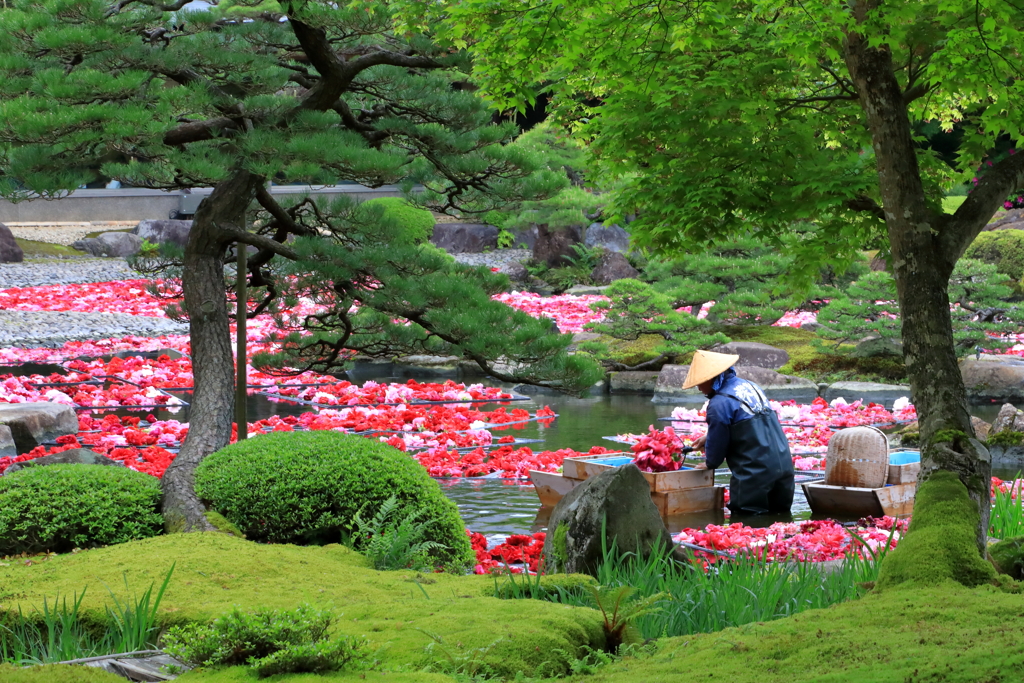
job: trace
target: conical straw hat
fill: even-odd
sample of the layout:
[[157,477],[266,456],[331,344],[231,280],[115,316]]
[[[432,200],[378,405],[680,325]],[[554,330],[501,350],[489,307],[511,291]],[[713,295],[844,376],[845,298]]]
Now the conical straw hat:
[[683,389],[693,388],[699,384],[714,378],[735,364],[739,359],[739,355],[717,353],[709,351],[699,350],[694,353],[686,378],[682,386]]

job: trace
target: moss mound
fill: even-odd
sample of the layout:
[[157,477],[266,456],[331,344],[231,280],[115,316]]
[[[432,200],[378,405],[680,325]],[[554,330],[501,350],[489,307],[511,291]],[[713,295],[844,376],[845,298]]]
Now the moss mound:
[[48,665],[25,668],[21,668],[5,664],[0,664],[0,682],[5,683],[124,683],[125,679],[117,675],[94,668],[71,665]]
[[[455,679],[444,675],[421,672],[403,673],[370,671],[362,672],[355,671],[315,675],[311,674],[295,674],[274,676],[271,680],[275,683],[312,683],[317,682],[346,683],[454,683]],[[232,667],[227,669],[193,671],[177,678],[183,683],[254,683],[260,680],[245,667]]]
[[435,220],[432,214],[428,211],[410,204],[407,200],[399,197],[383,197],[366,201],[363,206],[368,207],[382,207],[384,219],[392,222],[401,229],[411,242],[416,243],[426,242],[431,237]]
[[1003,540],[989,547],[989,553],[993,563],[998,571],[1008,575],[1017,580],[1024,580],[1024,536]]
[[364,507],[363,518],[368,518],[394,494],[402,504],[396,515],[400,519],[415,510],[425,510],[421,519],[427,522],[426,539],[443,545],[430,553],[435,560],[455,569],[471,564],[475,558],[456,505],[445,497],[438,484],[408,455],[379,441],[328,431],[272,433],[233,444],[207,457],[196,470],[196,492],[250,540],[275,543],[322,544],[338,542],[349,531],[352,518]]
[[27,468],[0,478],[0,556],[20,553],[67,552],[75,548],[87,548],[119,543],[154,536],[162,531],[163,521],[157,510],[161,494],[158,479],[126,468],[94,465],[71,464]]
[[1024,231],[1016,230],[995,230],[980,233],[973,243],[966,250],[963,257],[978,259],[996,266],[997,271],[1008,276],[1019,285],[1024,277]]
[[979,522],[979,514],[963,483],[951,472],[937,471],[919,486],[912,519],[907,535],[894,550],[887,555],[880,570],[878,587],[883,588],[905,583],[921,585],[930,585],[951,580],[966,586],[976,586],[990,581],[996,576],[993,567],[981,558],[976,546],[975,530]]
[[218,532],[168,535],[75,554],[62,555],[29,565],[0,566],[0,609],[30,612],[58,594],[71,595],[87,586],[82,609],[94,618],[103,618],[105,606],[113,600],[104,587],[109,585],[122,602],[128,595],[124,581],[137,594],[154,582],[158,587],[173,562],[175,570],[157,616],[162,625],[209,621],[237,605],[243,609],[293,609],[303,603],[336,610],[338,633],[367,638],[369,648],[385,669],[419,670],[440,659],[440,653],[427,654],[432,634],[444,639],[446,648],[456,657],[476,656],[499,675],[513,677],[518,670],[529,676],[567,671],[569,658],[582,656],[584,648],[603,646],[602,620],[598,611],[533,600],[500,600],[493,597],[494,580],[485,576],[425,575],[410,571],[379,572],[369,568],[364,557],[340,545],[309,547],[258,544]]
[[988,585],[970,589],[947,581],[944,585],[869,594],[861,599],[767,623],[755,623],[717,633],[666,639],[653,657],[645,660],[624,660],[584,679],[592,683],[667,683],[671,681],[704,681],[724,683],[1007,683],[1020,680],[1024,665],[1024,596],[1003,593]]

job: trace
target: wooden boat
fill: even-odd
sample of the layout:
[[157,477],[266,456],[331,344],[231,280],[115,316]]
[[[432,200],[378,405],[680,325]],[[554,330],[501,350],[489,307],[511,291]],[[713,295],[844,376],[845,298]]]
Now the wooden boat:
[[802,484],[805,495],[813,513],[823,515],[847,517],[881,516],[906,517],[912,513],[916,493],[917,477],[920,470],[919,452],[893,452],[890,456],[885,486],[876,488],[850,487],[830,485],[821,480]]
[[[714,471],[688,468],[675,471],[652,473],[642,472],[650,487],[652,500],[663,517],[674,515],[720,509],[724,506],[725,487],[714,483]],[[536,489],[542,505],[554,506],[571,490],[591,476],[632,462],[632,456],[621,454],[606,454],[564,459],[562,474],[532,470],[528,474]]]

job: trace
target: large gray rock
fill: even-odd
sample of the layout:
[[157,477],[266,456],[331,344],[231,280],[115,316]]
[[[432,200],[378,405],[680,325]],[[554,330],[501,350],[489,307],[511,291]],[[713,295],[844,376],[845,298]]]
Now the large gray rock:
[[77,448],[13,464],[6,469],[5,474],[9,474],[27,468],[61,464],[79,464],[113,466],[124,467],[124,464],[88,449]]
[[0,457],[17,456],[17,448],[10,428],[5,425],[0,425]]
[[79,426],[77,416],[71,406],[57,403],[38,402],[30,403],[0,404],[0,425],[5,425],[11,430],[18,454],[27,452],[46,441],[51,441],[62,435],[77,434]]
[[106,232],[95,238],[87,238],[74,242],[72,246],[76,249],[86,252],[94,256],[117,257],[131,256],[139,253],[142,245],[142,238],[129,232]]
[[511,282],[516,283],[521,283],[528,282],[532,277],[523,264],[517,261],[513,261],[505,266],[501,271],[508,276]]
[[736,365],[765,368],[776,370],[789,362],[789,355],[785,350],[762,343],[738,341],[726,343],[711,349],[719,353],[740,355]]
[[596,576],[602,557],[602,546],[615,546],[619,553],[633,552],[644,558],[648,557],[653,546],[659,542],[666,548],[672,547],[672,539],[651,499],[649,485],[635,465],[630,464],[603,472],[578,485],[562,498],[551,513],[544,548],[545,568],[547,572],[584,573]]
[[617,280],[637,278],[639,273],[628,261],[623,254],[617,252],[609,251],[603,254],[591,274],[591,280],[597,285],[608,285]]
[[470,253],[481,253],[489,249],[497,249],[498,229],[494,226],[481,224],[459,223],[438,223],[434,227],[432,236],[430,240],[433,244],[451,254]]
[[960,367],[966,389],[971,398],[976,400],[1019,401],[1024,400],[1024,359],[1014,356],[982,354],[977,360],[974,356],[960,360]]
[[105,255],[112,257],[120,257],[131,256],[139,253],[142,245],[142,238],[136,235],[126,232],[107,232],[99,235],[96,239],[98,240]]
[[856,345],[852,353],[853,357],[865,358],[886,357],[903,358],[903,346],[902,341],[896,339],[877,337],[872,337],[863,340]]
[[584,244],[589,247],[601,247],[608,251],[625,253],[629,251],[629,233],[616,224],[607,225],[600,223],[593,223],[587,228],[584,238]]
[[192,223],[192,220],[142,220],[131,232],[154,244],[174,244],[180,247],[184,248],[187,242]]
[[1013,404],[1005,403],[1001,408],[991,427],[990,433],[994,434],[1013,431],[1024,432],[1024,411],[1017,409]]
[[15,263],[24,261],[24,254],[22,249],[17,243],[13,234],[6,225],[0,223],[0,263]]
[[[769,399],[780,401],[793,400],[800,402],[811,402],[818,396],[818,388],[816,384],[804,378],[794,376],[784,375],[767,368],[737,365],[735,369],[738,376],[756,383],[762,388]],[[656,403],[702,404],[707,398],[696,388],[686,390],[680,389],[689,369],[689,365],[666,365],[661,369],[652,401]]]
[[1024,209],[1013,209],[1008,211],[998,219],[991,222],[982,230],[986,231],[1013,229],[1024,230]]
[[583,227],[579,225],[549,229],[547,225],[541,224],[537,226],[537,237],[533,249],[533,259],[539,263],[545,263],[550,267],[557,267],[567,265],[578,256],[574,246],[582,243]]
[[538,235],[538,229],[536,225],[531,225],[530,227],[521,230],[515,233],[514,241],[512,247],[518,249],[528,249],[532,251],[537,241]]
[[865,404],[869,402],[891,407],[897,398],[910,396],[910,387],[906,385],[892,385],[869,382],[837,382],[828,386],[824,393],[824,399],[830,402],[837,398],[842,398],[851,403],[857,400],[862,400]]
[[623,394],[642,394],[653,395],[656,389],[660,371],[620,371],[610,373],[609,378],[610,393]]

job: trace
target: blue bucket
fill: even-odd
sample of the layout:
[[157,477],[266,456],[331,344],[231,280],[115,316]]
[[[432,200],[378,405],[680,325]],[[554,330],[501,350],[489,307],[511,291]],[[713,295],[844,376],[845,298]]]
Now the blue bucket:
[[898,451],[889,454],[889,465],[905,465],[920,462],[920,451]]
[[589,462],[602,465],[616,467],[628,464],[634,461],[632,456],[610,456],[612,457],[602,458],[591,460]]

